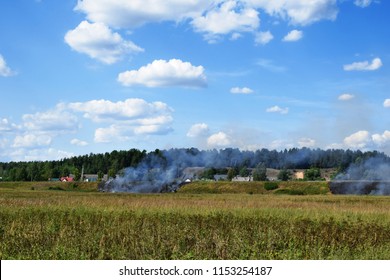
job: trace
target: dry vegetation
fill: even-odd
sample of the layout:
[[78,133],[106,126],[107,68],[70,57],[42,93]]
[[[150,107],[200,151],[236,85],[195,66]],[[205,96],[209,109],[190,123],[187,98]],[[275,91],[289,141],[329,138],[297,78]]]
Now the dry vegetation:
[[357,196],[309,195],[302,196],[272,195],[276,190],[263,194],[200,194],[180,193],[147,195],[127,194],[110,194],[72,190],[71,185],[68,191],[48,190],[48,186],[32,190],[27,187],[13,188],[0,184],[0,259],[7,259],[390,259],[390,197]]

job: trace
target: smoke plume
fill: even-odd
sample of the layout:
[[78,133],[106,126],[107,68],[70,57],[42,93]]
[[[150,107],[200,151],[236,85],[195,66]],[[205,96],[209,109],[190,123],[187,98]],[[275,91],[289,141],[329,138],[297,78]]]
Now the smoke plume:
[[382,157],[373,157],[366,160],[359,160],[348,167],[346,171],[337,175],[331,183],[331,191],[336,194],[381,195],[390,195],[390,162],[388,158]]

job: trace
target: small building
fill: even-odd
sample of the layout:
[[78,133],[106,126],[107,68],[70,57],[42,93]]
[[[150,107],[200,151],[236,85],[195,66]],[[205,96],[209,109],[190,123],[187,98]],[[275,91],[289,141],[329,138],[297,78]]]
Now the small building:
[[224,174],[215,174],[214,176],[214,180],[217,181],[227,181],[228,179],[228,175]]
[[84,174],[83,179],[84,182],[97,182],[98,180],[98,175],[96,174]]
[[304,179],[304,171],[297,171],[295,172],[294,173],[294,177],[293,175],[294,179],[300,180],[298,179]]
[[239,176],[235,176],[232,180],[234,182],[246,182],[253,181],[253,177],[252,176],[244,177]]
[[61,176],[60,181],[65,182],[73,182],[74,180],[74,178],[69,176],[64,176],[66,177],[62,177]]

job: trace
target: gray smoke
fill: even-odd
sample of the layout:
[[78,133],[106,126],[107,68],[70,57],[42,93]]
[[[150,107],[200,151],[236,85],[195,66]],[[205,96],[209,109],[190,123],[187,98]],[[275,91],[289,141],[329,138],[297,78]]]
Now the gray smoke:
[[112,178],[100,185],[100,190],[106,192],[119,192],[142,193],[150,193],[173,192],[177,190],[186,179],[178,165],[174,162],[169,163],[166,157],[161,153],[148,155],[137,167],[130,167],[123,170],[114,178]]
[[359,160],[348,167],[346,171],[337,175],[330,185],[332,192],[336,194],[346,194],[369,195],[390,195],[390,163],[388,158],[380,157],[375,157],[365,160]]

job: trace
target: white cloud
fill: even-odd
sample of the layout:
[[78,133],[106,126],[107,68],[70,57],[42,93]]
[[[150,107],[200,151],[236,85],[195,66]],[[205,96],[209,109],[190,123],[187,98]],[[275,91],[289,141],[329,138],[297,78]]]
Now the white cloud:
[[75,155],[73,153],[53,148],[41,148],[31,149],[20,148],[13,150],[6,154],[14,161],[39,161],[56,160],[60,160],[65,158],[69,158]]
[[123,123],[113,124],[108,127],[97,128],[95,131],[94,141],[97,143],[124,142],[129,140],[133,137],[137,136],[158,135],[165,135],[171,132],[173,130],[169,125],[171,121],[169,123],[165,124],[136,125],[134,125]]
[[340,95],[338,98],[338,100],[343,101],[347,101],[352,99],[356,97],[352,94],[345,93],[345,94]]
[[134,42],[124,40],[119,34],[112,32],[104,23],[90,23],[86,21],[82,21],[75,29],[67,32],[65,36],[65,42],[73,49],[78,52],[86,54],[92,58],[107,64],[112,64],[120,60],[124,55],[143,51],[143,49],[133,43]]
[[[147,125],[157,123],[164,123],[168,117],[168,120],[173,110],[166,104],[161,102],[157,102],[149,103],[142,99],[136,98],[131,98],[124,101],[113,102],[109,100],[93,100],[85,102],[69,103],[67,107],[77,112],[84,112],[84,117],[90,119],[95,122],[110,122],[114,121],[118,122],[137,123]],[[166,119],[162,119],[163,116]]]
[[299,30],[293,30],[289,32],[283,39],[284,42],[294,42],[299,40],[303,38],[303,32]]
[[273,16],[277,16],[283,19],[287,20],[292,24],[305,26],[321,20],[335,20],[337,16],[338,12],[337,4],[337,0],[276,0],[272,1],[268,0],[246,0],[244,1],[253,7],[264,9],[267,13]]
[[197,32],[207,33],[206,39],[214,40],[214,35],[223,34],[227,34],[233,32],[251,32],[255,30],[259,27],[260,22],[257,11],[255,9],[246,7],[240,7],[239,2],[240,1],[230,0],[222,3],[220,6],[208,11],[205,15],[194,18],[191,23]]
[[204,87],[207,85],[207,81],[203,66],[194,66],[188,62],[184,62],[178,59],[172,59],[168,61],[164,60],[156,60],[151,63],[136,70],[127,71],[123,72],[118,75],[118,80],[123,86],[128,86],[164,87],[177,86],[188,87]]
[[242,37],[242,34],[241,34],[237,32],[236,32],[232,34],[230,39],[233,41],[238,39]]
[[348,148],[357,148],[361,149],[366,147],[369,143],[371,140],[370,133],[367,131],[361,130],[363,131],[359,131],[345,138],[343,142],[344,142],[344,145]]
[[173,111],[168,105],[162,102],[155,102],[149,103],[142,99],[135,98],[122,101],[114,102],[107,100],[93,100],[85,102],[69,103],[68,108],[76,112],[84,113],[84,117],[91,120],[96,123],[110,123],[110,127],[101,127],[96,129],[95,134],[95,142],[104,142],[123,141],[127,140],[131,137],[139,135],[144,135],[167,134],[173,130],[170,126],[173,121],[173,117],[171,115]]
[[[256,32],[260,25],[259,13],[264,11],[278,20],[285,20],[290,24],[304,26],[323,20],[336,20],[338,12],[337,0],[276,0],[272,1],[266,0],[202,0],[198,1],[168,0],[164,1],[146,0],[117,0],[113,1],[101,0],[79,0],[75,10],[84,13],[90,22],[101,23],[109,27],[117,29],[132,29],[137,28],[145,24],[172,21],[177,23],[188,22],[192,27],[194,31],[204,33],[204,38],[211,43],[217,42],[221,35],[232,34],[230,39],[235,40],[240,37],[242,32]],[[273,38],[272,34],[266,32],[255,34],[256,44],[266,44]]]
[[53,139],[49,136],[44,134],[40,135],[32,134],[26,134],[22,136],[19,135],[15,137],[12,147],[17,148],[23,147],[24,148],[38,147],[43,146],[47,146],[51,144],[52,140]]
[[101,0],[84,0],[79,2],[74,10],[84,12],[89,20],[95,22],[102,22],[109,26],[117,28],[133,28],[138,27],[144,24],[153,22],[172,21],[178,22],[187,19],[199,16],[216,1],[204,0],[197,1],[169,0],[162,1],[148,0],[117,0],[113,1]]
[[0,120],[0,132],[3,133],[8,132],[12,132],[17,130],[21,127],[13,123],[9,123],[11,122],[7,119],[5,118],[1,119]]
[[278,106],[274,106],[269,108],[268,109],[267,107],[266,112],[270,113],[274,113],[287,114],[289,112],[289,108],[285,107],[287,108],[282,108]]
[[255,44],[258,45],[265,45],[269,43],[274,37],[270,31],[265,31],[267,32],[259,32],[255,34]]
[[390,99],[386,99],[383,104],[384,107],[386,108],[390,108]]
[[70,143],[71,144],[77,146],[87,146],[88,144],[88,142],[75,138],[71,140]]
[[308,138],[302,138],[298,140],[298,143],[299,147],[308,147],[306,148],[314,147],[316,145],[316,141],[314,139]]
[[124,132],[122,128],[115,125],[111,125],[111,126],[104,128],[99,128],[95,130],[94,141],[97,143],[108,143],[116,141],[122,142],[128,140],[123,136]]
[[371,62],[371,63],[368,61],[359,62],[355,62],[351,64],[344,65],[343,67],[345,71],[372,71],[377,70],[383,66],[382,62],[380,58],[374,58]]
[[199,123],[191,126],[191,127],[187,133],[187,137],[193,138],[200,137],[205,137],[209,135],[209,130],[210,132],[208,125],[204,123]]
[[234,94],[249,94],[253,93],[253,90],[247,87],[239,88],[241,87],[235,87],[231,88],[230,92]]
[[363,8],[368,7],[370,4],[371,6],[372,0],[355,0],[354,3],[357,6]]
[[8,67],[6,62],[2,55],[0,53],[0,76],[7,77],[14,75],[15,75],[15,72],[13,71]]
[[23,127],[30,131],[37,131],[55,134],[63,133],[68,132],[73,132],[77,130],[79,126],[78,118],[73,114],[65,110],[64,104],[60,103],[54,109],[43,112],[38,112],[34,114],[26,114],[22,116],[23,122]]
[[226,133],[222,132],[218,132],[218,133],[211,135],[207,140],[207,145],[210,147],[226,147],[231,145],[231,140],[229,136]]
[[390,144],[390,131],[388,130],[387,130],[382,134],[373,134],[372,137],[373,142],[379,146],[385,145],[386,144]]

